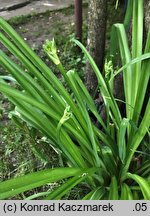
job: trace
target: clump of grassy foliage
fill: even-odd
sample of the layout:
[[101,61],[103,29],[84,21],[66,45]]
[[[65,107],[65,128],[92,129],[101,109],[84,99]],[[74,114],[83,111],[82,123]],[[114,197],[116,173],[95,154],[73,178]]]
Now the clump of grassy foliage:
[[[62,199],[73,188],[81,182],[85,184],[89,189],[87,194],[81,198],[85,199],[150,199],[150,167],[149,158],[145,156],[139,158],[137,155],[139,147],[144,145],[146,141],[145,136],[149,133],[150,119],[150,101],[148,100],[141,119],[141,113],[148,83],[150,73],[148,69],[150,65],[150,32],[149,32],[144,52],[142,52],[143,38],[143,1],[130,1],[128,7],[132,8],[133,20],[133,31],[132,54],[130,53],[125,30],[126,24],[114,24],[113,33],[119,38],[116,43],[112,37],[115,46],[112,50],[112,54],[116,50],[118,42],[123,67],[115,72],[111,61],[105,64],[105,77],[103,77],[97,66],[85,48],[79,41],[72,39],[72,43],[76,44],[80,47],[93,68],[98,80],[98,87],[103,98],[105,105],[107,118],[105,123],[99,114],[92,99],[78,74],[75,70],[66,71],[60,61],[54,41],[46,41],[44,48],[49,57],[55,64],[65,80],[68,91],[51,70],[28,46],[9,24],[0,18],[0,26],[3,30],[11,39],[10,41],[3,33],[0,33],[0,39],[4,46],[25,65],[27,72],[25,72],[23,67],[19,66],[12,61],[4,52],[0,51],[0,62],[16,80],[19,86],[19,90],[12,87],[2,79],[0,79],[0,91],[8,97],[16,107],[12,117],[17,124],[22,127],[22,120],[30,127],[35,129],[44,135],[48,140],[48,145],[53,147],[57,151],[60,156],[62,167],[52,169],[48,169],[36,172],[6,181],[0,183],[0,199],[5,199],[40,186],[65,179],[67,179],[64,183],[52,191],[48,190],[42,193],[35,194],[27,199],[33,199],[39,197],[45,199]],[[116,75],[123,71],[124,88],[125,96],[125,115],[123,116],[113,95],[113,81]],[[89,115],[89,111],[93,114],[99,123],[100,129],[93,123]],[[40,157],[46,158],[39,147],[37,151]]]
[[[43,135],[38,132],[34,133],[34,139],[31,137],[33,133],[33,128],[29,127],[17,127],[14,121],[11,121],[11,113],[9,114],[14,108],[7,98],[0,94],[0,108],[1,113],[0,118],[0,145],[1,143],[0,152],[0,181],[3,181],[13,177],[21,176],[31,172],[52,167],[57,167],[61,166],[61,161],[58,153],[51,147],[47,148],[46,143],[48,142],[45,138],[45,136],[43,141]],[[27,38],[31,41],[34,39],[35,35],[39,37],[38,42],[41,37],[49,37],[50,35],[54,35],[57,44],[60,50],[58,50],[61,60],[67,69],[71,68],[76,69],[80,67],[80,74],[83,75],[83,53],[77,51],[79,50],[74,44],[69,42],[71,38],[73,38],[74,27],[74,23],[72,23],[65,25],[64,20],[60,21],[57,17],[55,20],[55,24],[58,28],[54,28],[53,20],[52,23],[51,28],[46,28],[43,33],[43,27],[38,28],[27,34]],[[73,8],[69,8],[58,12],[52,12],[47,11],[46,13],[39,15],[33,14],[29,16],[15,17],[7,22],[12,25],[22,36],[22,37],[26,37],[26,32],[30,31],[31,23],[35,23],[35,19],[36,20],[47,22],[50,16],[54,17],[58,13],[58,17],[64,14],[69,15],[73,14]],[[31,47],[51,68],[57,75],[60,79],[60,74],[56,67],[49,61],[47,55],[43,52],[42,48],[42,44],[35,44],[31,45]],[[9,72],[0,66],[0,75],[6,75],[2,77],[9,82],[14,87],[15,83],[13,79],[7,76]],[[33,142],[36,148],[38,146],[48,159],[41,158],[35,148],[33,148]],[[78,188],[73,190],[75,191],[69,195],[67,195],[67,199],[73,199],[79,197],[75,192],[76,191],[78,195]],[[24,193],[26,197],[30,194],[45,190],[44,186],[37,189],[34,189],[28,193]],[[7,49],[3,49],[7,55],[14,59],[13,57]],[[21,199],[23,195],[22,193],[21,196],[15,196],[14,199]],[[84,31],[86,27],[84,22],[83,27]],[[83,41],[85,41],[86,34],[85,32]],[[15,61],[16,63],[20,65],[20,61]],[[52,191],[52,187],[46,186],[46,188],[50,188]],[[60,36],[60,32],[64,31]]]

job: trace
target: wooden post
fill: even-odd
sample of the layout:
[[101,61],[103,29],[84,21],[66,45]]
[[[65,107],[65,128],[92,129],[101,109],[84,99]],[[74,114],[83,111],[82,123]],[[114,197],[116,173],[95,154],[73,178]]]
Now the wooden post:
[[75,17],[76,31],[76,38],[80,41],[82,41],[82,0],[75,0]]

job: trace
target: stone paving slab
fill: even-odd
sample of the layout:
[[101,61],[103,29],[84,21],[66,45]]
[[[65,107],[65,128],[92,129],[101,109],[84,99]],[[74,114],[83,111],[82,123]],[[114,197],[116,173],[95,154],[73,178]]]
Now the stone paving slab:
[[11,0],[13,1],[7,0],[3,1],[1,0],[0,3],[0,11],[13,10],[14,10],[21,7],[25,6],[30,3],[30,0],[18,0],[20,1],[16,0]]
[[[0,16],[6,19],[7,20],[15,16],[30,15],[28,14],[43,13],[47,11],[47,10],[52,11],[61,9],[69,7],[72,5],[74,5],[74,0],[43,0],[39,1],[23,0],[18,0],[20,1],[14,0],[6,0],[4,1],[0,0]],[[17,9],[12,9],[15,8]]]

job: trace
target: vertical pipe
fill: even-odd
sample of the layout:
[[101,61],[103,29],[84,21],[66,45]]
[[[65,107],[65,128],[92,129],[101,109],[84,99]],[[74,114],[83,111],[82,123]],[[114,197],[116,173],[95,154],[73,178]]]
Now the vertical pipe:
[[76,32],[76,38],[81,41],[82,41],[82,0],[75,0],[75,18]]

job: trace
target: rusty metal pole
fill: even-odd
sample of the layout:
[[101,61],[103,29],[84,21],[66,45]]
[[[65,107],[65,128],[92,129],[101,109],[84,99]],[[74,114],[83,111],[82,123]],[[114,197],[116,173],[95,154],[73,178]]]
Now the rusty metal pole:
[[75,17],[76,31],[76,38],[81,41],[82,41],[82,0],[75,0]]

